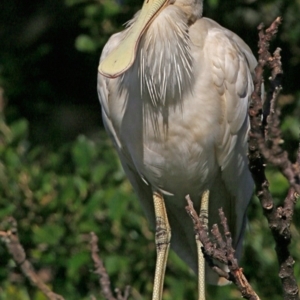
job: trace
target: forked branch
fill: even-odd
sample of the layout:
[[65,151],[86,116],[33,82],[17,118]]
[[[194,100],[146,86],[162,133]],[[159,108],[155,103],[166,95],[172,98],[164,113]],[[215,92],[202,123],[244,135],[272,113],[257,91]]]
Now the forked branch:
[[[282,149],[282,133],[280,127],[280,110],[278,107],[278,96],[281,89],[281,78],[283,74],[280,57],[280,49],[276,50],[272,56],[269,50],[269,43],[276,33],[281,22],[281,18],[277,18],[268,29],[264,31],[264,26],[260,24],[259,31],[259,61],[256,70],[256,77],[254,81],[255,86],[249,111],[251,127],[249,135],[249,167],[256,185],[256,194],[260,201],[276,244],[275,248],[280,268],[279,275],[282,281],[284,300],[299,299],[299,293],[297,283],[293,271],[294,260],[290,255],[288,247],[291,241],[291,234],[290,227],[296,202],[300,194],[299,151],[296,163],[293,165],[289,159],[287,152]],[[269,189],[269,183],[265,174],[265,168],[267,163],[271,164],[279,169],[279,170],[287,179],[290,186],[286,197],[281,205],[276,207]],[[263,81],[263,74],[265,66],[269,68],[272,74],[270,81],[270,90],[264,102],[261,96],[261,89]]]
[[[206,226],[194,209],[193,204],[189,196],[186,197],[188,204],[185,209],[190,216],[194,224],[195,235],[201,242],[203,246],[203,252],[206,260],[212,269],[220,276],[235,283],[241,293],[243,298],[251,300],[258,300],[260,299],[251,286],[244,275],[242,268],[239,267],[237,259],[235,257],[235,251],[232,245],[232,239],[226,217],[222,209],[219,210],[219,214],[225,238],[223,238],[221,233],[220,233],[218,225],[213,225],[213,229],[211,231],[214,239],[216,243],[212,242],[209,236],[208,230]],[[228,266],[230,272],[228,273],[223,270],[214,263],[213,260],[214,259]]]

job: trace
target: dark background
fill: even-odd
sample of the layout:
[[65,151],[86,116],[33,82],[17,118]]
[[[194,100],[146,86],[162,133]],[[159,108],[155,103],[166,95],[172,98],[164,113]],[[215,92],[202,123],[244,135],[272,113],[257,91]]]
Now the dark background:
[[[86,133],[91,134],[101,126],[100,113],[96,91],[96,84],[97,66],[102,46],[110,35],[114,32],[121,29],[122,24],[126,22],[141,5],[142,1],[124,0],[122,6],[113,1],[72,1],[52,0],[30,1],[2,0],[0,6],[0,54],[2,85],[10,104],[7,110],[9,120],[24,117],[29,120],[31,128],[30,135],[33,143],[59,142],[74,138],[80,133]],[[300,50],[299,45],[300,27],[298,19],[299,5],[294,1],[270,1],[265,0],[255,1],[219,1],[204,1],[204,15],[217,21],[222,25],[234,31],[246,41],[255,53],[257,49],[257,25],[262,22],[269,24],[276,16],[281,15],[284,21],[277,38],[273,45],[282,48],[282,58],[285,74],[283,83],[284,89],[283,94],[295,94],[299,88],[297,75],[300,71]]]

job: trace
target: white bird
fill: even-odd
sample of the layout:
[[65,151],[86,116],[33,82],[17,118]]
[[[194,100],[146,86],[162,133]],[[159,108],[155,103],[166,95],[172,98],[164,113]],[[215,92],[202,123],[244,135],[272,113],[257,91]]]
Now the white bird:
[[[238,257],[240,256],[246,220],[246,210],[250,200],[253,188],[253,182],[248,168],[247,153],[247,136],[249,125],[247,113],[250,97],[253,89],[252,76],[257,63],[250,49],[240,37],[210,19],[202,17],[203,0],[145,0],[142,8],[128,24],[126,29],[113,35],[104,47],[100,61],[98,79],[98,90],[105,127],[114,143],[126,174],[131,182],[149,221],[156,230],[157,259],[152,300],[160,300],[162,295],[164,275],[169,246],[196,272],[202,256],[201,250],[196,245],[192,223],[185,210],[186,203],[185,196],[190,195],[196,208],[200,210],[201,200],[209,195],[209,225],[219,222],[218,209],[222,207],[228,219]],[[209,269],[206,273],[207,282],[221,284],[222,280]],[[200,262],[199,285],[203,285],[202,262]],[[201,286],[199,299],[204,299],[204,292]]]

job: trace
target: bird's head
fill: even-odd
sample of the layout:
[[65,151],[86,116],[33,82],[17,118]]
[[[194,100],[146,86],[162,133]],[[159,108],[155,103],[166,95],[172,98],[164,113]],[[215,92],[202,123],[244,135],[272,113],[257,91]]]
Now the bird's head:
[[100,63],[98,70],[101,74],[109,78],[115,78],[121,75],[131,67],[135,60],[136,54],[140,39],[151,23],[160,13],[165,8],[170,5],[175,5],[180,7],[187,15],[189,20],[193,23],[196,18],[201,16],[202,12],[202,0],[144,0],[144,3],[137,19],[129,29],[126,36],[120,44],[108,54],[106,58]]

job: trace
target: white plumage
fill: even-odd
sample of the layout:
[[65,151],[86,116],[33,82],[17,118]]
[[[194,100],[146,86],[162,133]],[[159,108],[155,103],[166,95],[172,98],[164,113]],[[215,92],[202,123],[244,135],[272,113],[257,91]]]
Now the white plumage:
[[[245,225],[245,214],[253,189],[253,182],[247,166],[247,136],[249,125],[247,114],[248,106],[253,87],[251,74],[256,66],[256,61],[250,49],[238,36],[209,19],[202,17],[202,0],[173,0],[168,3],[155,15],[137,43],[134,62],[128,69],[116,78],[108,78],[99,73],[98,78],[98,90],[105,127],[114,142],[124,169],[138,196],[153,229],[155,225],[155,219],[152,196],[154,191],[160,192],[164,197],[172,234],[171,246],[180,257],[192,268],[197,271],[197,256],[192,223],[184,208],[186,204],[185,197],[189,193],[198,211],[202,194],[206,189],[210,190],[209,225],[219,222],[218,209],[222,206],[228,219],[239,257]],[[125,30],[112,36],[104,47],[101,58],[101,63],[112,50],[120,45],[138,18],[138,13]],[[209,274],[209,281],[217,282],[216,275]]]

